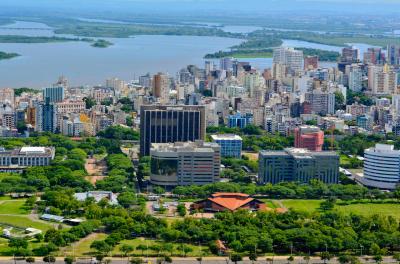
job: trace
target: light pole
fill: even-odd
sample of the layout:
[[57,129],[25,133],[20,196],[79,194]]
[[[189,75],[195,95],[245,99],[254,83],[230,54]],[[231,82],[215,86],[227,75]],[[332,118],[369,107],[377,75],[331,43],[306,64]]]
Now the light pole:
[[363,254],[363,249],[364,247],[361,243],[360,246],[360,256],[364,255]]

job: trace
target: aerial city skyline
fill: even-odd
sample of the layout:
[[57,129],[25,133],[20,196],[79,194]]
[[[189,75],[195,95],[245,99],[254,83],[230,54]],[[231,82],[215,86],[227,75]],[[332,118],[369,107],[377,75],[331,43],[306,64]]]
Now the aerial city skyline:
[[37,1],[17,0],[0,3],[0,263],[131,264],[148,263],[297,263],[399,263],[400,254],[400,4],[395,1],[292,0],[272,1],[109,0],[102,2],[91,0]]

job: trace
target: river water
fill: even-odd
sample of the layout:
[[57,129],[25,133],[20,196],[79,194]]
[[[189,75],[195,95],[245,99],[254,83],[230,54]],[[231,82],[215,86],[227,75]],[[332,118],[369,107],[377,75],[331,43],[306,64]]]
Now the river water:
[[[13,59],[0,61],[0,87],[20,87],[24,86],[38,88],[47,86],[54,82],[59,75],[63,75],[67,77],[72,85],[92,85],[104,83],[106,78],[115,77],[126,80],[132,80],[148,72],[152,73],[163,71],[175,76],[176,72],[187,65],[192,64],[202,67],[204,63],[203,55],[226,49],[232,46],[239,44],[241,40],[229,38],[213,37],[181,36],[164,36],[137,36],[130,38],[117,38],[107,39],[115,44],[107,48],[94,48],[85,42],[71,42],[30,44],[0,43],[0,51],[21,53],[21,56]],[[0,26],[0,35],[54,36],[53,29],[44,24],[32,22],[18,21],[14,24]],[[297,41],[285,40],[284,46],[305,47],[338,51],[340,47]],[[260,59],[240,59],[244,61],[250,61],[254,67],[261,69],[271,67],[272,59]],[[224,31],[247,32],[253,28],[250,27],[225,26]]]

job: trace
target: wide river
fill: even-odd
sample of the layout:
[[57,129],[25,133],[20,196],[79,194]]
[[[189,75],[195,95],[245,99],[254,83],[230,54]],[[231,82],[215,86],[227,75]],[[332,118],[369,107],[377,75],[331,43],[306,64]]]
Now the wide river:
[[[166,72],[174,76],[180,69],[190,64],[204,66],[203,55],[221,50],[227,50],[231,46],[239,44],[241,40],[229,38],[186,36],[152,36],[137,36],[130,38],[123,38],[107,39],[115,44],[107,48],[92,48],[89,43],[81,42],[72,42],[33,44],[0,43],[0,51],[15,52],[22,55],[13,59],[0,61],[0,87],[30,87],[39,88],[47,86],[54,82],[58,76],[63,75],[67,77],[72,85],[92,85],[104,83],[106,78],[115,77],[126,80],[132,80],[147,72],[154,73],[159,71]],[[40,23],[18,21],[10,25],[0,26],[0,35],[50,36],[55,35],[50,27]],[[326,50],[340,50],[340,47],[331,46],[299,41],[286,40],[284,46],[318,48]],[[254,67],[262,69],[272,66],[272,59],[240,59],[251,62]],[[240,31],[239,27],[226,27],[225,30]],[[243,31],[249,29],[243,27]]]

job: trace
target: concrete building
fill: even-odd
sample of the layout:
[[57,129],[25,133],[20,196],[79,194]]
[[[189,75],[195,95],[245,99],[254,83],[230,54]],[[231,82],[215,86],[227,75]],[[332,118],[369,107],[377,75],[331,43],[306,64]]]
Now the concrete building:
[[311,109],[312,113],[323,115],[332,114],[336,113],[335,112],[335,94],[316,90],[312,92],[310,92],[305,94],[305,101],[309,102],[311,106]]
[[339,155],[335,152],[312,152],[305,149],[293,148],[289,148],[282,151],[261,151],[259,155],[259,169],[258,180],[260,184],[270,183],[275,184],[281,182],[287,182],[292,181],[306,183],[310,182],[312,179],[316,179],[326,183],[338,183],[339,175]]
[[391,65],[399,65],[400,63],[400,46],[398,45],[393,44],[389,44],[387,47],[387,52],[388,54],[387,59],[387,63]]
[[206,129],[205,120],[205,106],[200,106],[180,105],[176,106],[154,105],[142,105],[140,112],[140,152],[142,156],[149,155],[151,143],[167,143],[193,141],[205,139],[205,133]]
[[355,92],[359,92],[362,90],[363,86],[363,72],[361,68],[357,65],[350,65],[346,67],[346,72],[348,72],[348,77],[349,89]]
[[306,56],[304,59],[304,68],[305,70],[309,70],[318,69],[319,65],[319,57],[317,56]]
[[0,88],[0,103],[3,104],[7,104],[11,106],[12,107],[14,107],[15,102],[14,89],[10,88]]
[[212,141],[216,143],[220,146],[221,150],[221,155],[222,157],[226,157],[241,158],[242,144],[242,139],[240,136],[232,134],[218,134],[214,135],[211,135]]
[[158,143],[153,144],[150,152],[151,160],[151,174],[150,179],[152,184],[169,187],[181,185],[201,185],[213,183],[219,180],[220,164],[220,146],[215,143],[206,143],[202,141],[197,141],[193,142]]
[[320,130],[321,129],[315,126],[301,126],[297,128],[296,128],[294,132],[295,136],[295,142],[294,144],[295,148],[303,148],[307,149],[311,151],[322,151],[322,149],[324,142],[324,132]]
[[43,166],[49,166],[55,155],[55,149],[52,147],[23,147],[18,149],[10,150],[5,150],[4,148],[0,149],[0,167],[20,167]]
[[280,47],[273,50],[273,63],[276,64],[286,65],[289,69],[289,70],[294,72],[302,70],[304,65],[303,62],[303,51],[293,49],[293,48],[284,47]]
[[400,150],[394,150],[394,145],[376,144],[376,146],[372,148],[365,150],[364,159],[364,176],[361,181],[365,185],[369,187],[392,190],[398,186],[400,182]]
[[153,92],[153,96],[160,99],[160,103],[164,104],[168,103],[169,99],[170,85],[170,80],[168,75],[161,73],[159,73],[155,75],[154,74],[152,84]]

